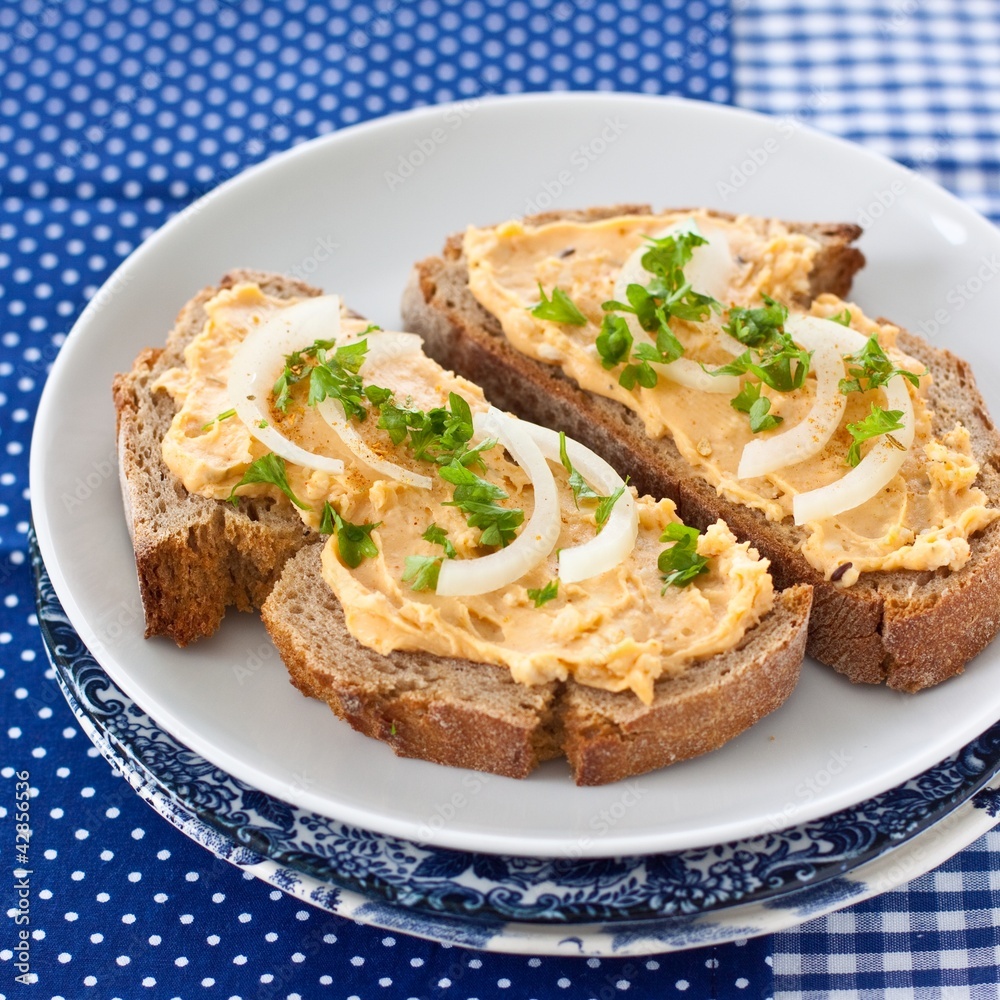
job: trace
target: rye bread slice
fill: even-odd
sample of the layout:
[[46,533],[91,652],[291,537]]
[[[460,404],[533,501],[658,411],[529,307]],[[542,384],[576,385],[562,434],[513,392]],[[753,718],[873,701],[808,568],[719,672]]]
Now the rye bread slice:
[[[882,683],[910,693],[952,677],[996,635],[1000,624],[1000,521],[973,538],[971,561],[960,571],[869,573],[848,589],[835,586],[807,563],[798,548],[802,535],[789,519],[777,525],[752,509],[725,500],[690,468],[669,438],[649,440],[638,416],[620,403],[583,392],[554,366],[544,365],[513,350],[497,322],[469,292],[461,235],[449,237],[442,255],[416,264],[401,307],[407,328],[424,336],[427,354],[482,386],[493,403],[543,425],[560,428],[601,454],[622,473],[629,473],[640,492],[674,498],[682,521],[702,528],[722,517],[741,540],[749,540],[771,563],[771,572],[779,588],[803,582],[815,587],[807,652],[857,682]],[[934,377],[929,402],[935,413],[935,430],[946,431],[960,418],[972,434],[974,454],[982,467],[978,483],[994,504],[1000,503],[1000,441],[967,364],[947,351],[933,348],[905,331],[898,337],[901,348],[928,366]],[[852,276],[864,260],[849,244],[861,231],[850,225],[797,226],[824,241],[811,276],[811,293],[848,294]],[[646,206],[616,206],[587,212],[551,213],[527,220],[540,223],[560,218],[597,219],[627,211],[647,211]]]
[[113,383],[120,479],[145,615],[146,636],[169,635],[180,647],[217,630],[228,606],[247,612],[259,608],[277,580],[286,559],[308,541],[320,538],[306,527],[286,498],[241,498],[238,509],[226,502],[190,494],[161,460],[161,442],[177,410],[169,394],[150,388],[164,371],[184,364],[183,349],[202,329],[206,320],[205,305],[218,291],[244,281],[256,281],[267,294],[283,299],[319,295],[320,291],[300,282],[270,274],[244,270],[227,273],[217,286],[205,288],[182,309],[163,349],[144,349],[129,372],[116,375]]
[[630,692],[616,694],[568,682],[527,687],[513,682],[506,667],[401,650],[384,656],[362,645],[348,632],[339,602],[322,577],[319,546],[307,546],[290,559],[262,609],[262,618],[295,684],[304,694],[325,701],[337,715],[361,733],[387,743],[396,754],[523,779],[543,760],[567,755],[577,785],[598,785],[640,774],[718,748],[783,703],[797,683],[804,651],[811,596],[809,587],[793,587],[777,595],[774,608],[735,648],[689,667],[680,677],[657,682],[652,706],[645,706]]

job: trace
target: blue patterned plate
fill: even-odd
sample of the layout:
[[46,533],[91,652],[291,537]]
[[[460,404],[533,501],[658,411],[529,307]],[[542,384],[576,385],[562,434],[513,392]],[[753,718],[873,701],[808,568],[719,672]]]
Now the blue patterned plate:
[[912,840],[968,800],[1000,770],[1000,722],[949,759],[886,793],[824,819],[753,838],[695,850],[652,855],[598,859],[543,858],[480,854],[437,848],[370,832],[291,806],[241,782],[180,744],[115,686],[73,629],[52,587],[32,533],[31,550],[36,575],[38,614],[44,642],[68,702],[95,743],[162,814],[186,831],[196,817],[198,841],[252,871],[263,864],[267,879],[285,889],[306,884],[321,904],[353,892],[370,907],[404,907],[409,919],[429,919],[450,926],[494,928],[508,922],[561,926],[599,923],[617,927],[670,920],[686,925],[695,917],[714,918],[754,903],[780,907],[807,888],[814,894],[852,870]]

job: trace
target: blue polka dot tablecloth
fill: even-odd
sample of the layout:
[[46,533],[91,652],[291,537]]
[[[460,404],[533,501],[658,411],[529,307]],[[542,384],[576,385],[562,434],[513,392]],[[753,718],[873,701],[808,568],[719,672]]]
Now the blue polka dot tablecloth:
[[[686,96],[800,116],[919,168],[993,219],[1000,219],[1000,12],[993,0],[797,3],[764,0],[668,2],[385,0],[363,5],[329,0],[9,0],[0,7],[0,695],[3,707],[0,803],[5,921],[0,932],[0,998],[393,998],[724,998],[997,996],[1000,960],[1000,836],[991,833],[943,866],[903,888],[774,936],[646,958],[537,958],[477,952],[363,927],[297,901],[210,855],[153,812],[91,746],[59,690],[40,642],[28,553],[27,457],[33,418],[47,372],[76,316],[121,260],[170,216],[228,176],[310,137],[395,111],[482,94],[563,89],[621,90]],[[24,945],[14,851],[20,788],[31,787],[30,933]]]

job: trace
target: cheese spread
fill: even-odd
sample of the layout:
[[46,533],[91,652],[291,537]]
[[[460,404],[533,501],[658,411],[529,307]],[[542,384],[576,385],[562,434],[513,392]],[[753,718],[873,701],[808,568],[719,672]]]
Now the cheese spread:
[[[402,466],[431,476],[431,489],[419,489],[379,475],[363,464],[305,400],[303,384],[298,384],[285,413],[270,405],[270,417],[286,436],[309,451],[344,460],[341,476],[286,463],[287,484],[308,509],[300,511],[305,524],[318,529],[324,503],[331,503],[346,522],[376,526],[369,533],[378,553],[348,567],[333,535],[322,552],[323,576],[343,606],[348,629],[359,642],[382,653],[412,649],[508,667],[516,682],[533,685],[572,677],[582,684],[614,691],[630,690],[649,704],[657,679],[677,675],[693,663],[736,646],[773,606],[773,588],[766,561],[736,539],[721,520],[697,539],[697,553],[707,559],[707,569],[686,586],[665,586],[657,564],[666,527],[677,522],[672,501],[637,496],[639,530],[633,553],[613,569],[579,583],[559,583],[556,596],[536,607],[537,593],[557,577],[558,551],[592,539],[597,529],[594,503],[576,502],[562,464],[550,463],[559,492],[560,530],[553,553],[512,584],[483,595],[454,599],[404,583],[407,556],[444,557],[442,546],[423,537],[432,524],[444,532],[459,559],[481,558],[480,530],[469,526],[461,510],[451,505],[453,487],[378,428],[375,413],[353,423],[369,447]],[[185,349],[184,366],[166,371],[153,387],[171,395],[178,409],[162,444],[163,460],[190,493],[227,500],[252,462],[268,452],[235,415],[219,419],[231,409],[226,377],[233,357],[246,334],[286,305],[251,283],[222,291],[206,304],[207,322]],[[463,397],[474,414],[489,409],[480,388],[443,369],[419,351],[363,366],[364,383],[392,389],[396,401],[422,410],[446,406],[451,392]],[[483,452],[480,475],[509,494],[503,504],[523,510],[526,523],[533,509],[533,488],[525,471],[498,446]],[[269,482],[239,485],[238,495],[279,498],[280,490]],[[357,339],[367,324],[342,316],[342,341]]]
[[[774,522],[791,518],[794,497],[834,482],[850,471],[845,459],[853,440],[847,425],[864,420],[873,403],[884,407],[884,392],[878,388],[848,393],[839,427],[817,455],[762,476],[740,479],[736,473],[744,447],[753,439],[765,440],[778,429],[752,433],[747,416],[733,408],[730,393],[706,392],[659,377],[656,386],[625,388],[619,382],[619,369],[604,369],[596,345],[606,302],[615,298],[614,285],[624,263],[648,237],[692,218],[707,241],[722,238],[728,243],[733,261],[722,305],[726,308],[760,306],[764,296],[789,304],[808,298],[809,276],[820,244],[807,235],[791,232],[780,222],[717,218],[701,211],[654,216],[612,218],[596,222],[559,222],[533,227],[513,222],[489,229],[469,228],[463,241],[472,295],[497,318],[513,348],[541,362],[558,366],[583,389],[616,400],[639,415],[650,438],[669,436],[691,468],[728,500],[757,509]],[[849,326],[866,338],[875,336],[894,366],[920,374],[918,387],[907,384],[914,411],[914,439],[900,471],[870,500],[842,513],[800,525],[801,551],[811,565],[841,586],[853,585],[861,573],[883,570],[959,570],[970,557],[969,538],[1000,515],[974,483],[979,470],[967,430],[958,422],[937,437],[927,396],[930,374],[896,347],[897,327],[869,319],[856,305],[822,294],[810,306],[811,315],[828,318],[849,312]],[[734,360],[720,329],[726,318],[713,316],[701,323],[670,319],[671,328],[684,347],[684,356],[714,369]],[[816,396],[816,377],[811,371],[800,389],[786,393],[761,387],[784,431],[807,416]],[[539,301],[539,284],[547,295],[560,288],[587,320],[576,326],[535,317],[531,310]]]

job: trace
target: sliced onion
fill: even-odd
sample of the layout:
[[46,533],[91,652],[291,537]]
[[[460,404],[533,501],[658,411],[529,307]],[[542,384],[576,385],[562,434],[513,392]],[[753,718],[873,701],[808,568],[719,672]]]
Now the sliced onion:
[[[572,465],[595,491],[609,496],[622,487],[626,489],[612,509],[611,513],[601,532],[582,544],[561,549],[558,555],[559,577],[564,583],[577,583],[613,569],[629,556],[634,547],[638,531],[638,510],[630,490],[625,487],[625,482],[610,465],[591,450],[578,442],[566,437],[566,453]],[[547,428],[523,422],[546,460],[556,463],[561,462],[559,434]]]
[[336,339],[340,330],[340,298],[334,294],[304,299],[275,313],[248,333],[235,353],[230,364],[227,387],[231,404],[251,435],[279,456],[297,465],[334,474],[343,473],[344,465],[341,460],[312,453],[294,443],[273,426],[268,402],[275,382],[283,370],[286,356],[311,344],[318,339]]
[[914,414],[905,379],[902,375],[894,375],[884,388],[888,410],[901,410],[903,427],[891,434],[902,448],[897,448],[882,435],[858,465],[840,479],[824,487],[796,495],[793,499],[793,514],[796,525],[824,519],[854,508],[870,499],[889,483],[898,472],[906,458],[914,437]]
[[522,577],[546,558],[555,546],[560,532],[561,521],[556,485],[551,471],[541,451],[522,422],[495,408],[484,413],[476,413],[473,418],[475,430],[482,437],[495,436],[527,474],[533,487],[534,508],[531,516],[516,539],[509,545],[488,555],[473,559],[445,559],[441,565],[436,592],[442,596],[474,596],[498,590]]
[[[347,418],[342,402],[329,397],[317,403],[317,410],[353,454],[372,470],[405,484],[423,489],[429,489],[433,486],[431,478],[405,468],[379,455],[369,447],[351,420]],[[378,332],[364,335],[368,349],[360,371],[364,372],[366,367],[422,351],[422,339],[412,333]]]
[[[713,231],[711,241],[693,248],[692,257],[685,270],[685,276],[694,290],[718,299],[725,297],[733,264],[727,239],[722,231]],[[697,363],[682,357],[668,364],[653,363],[657,371],[673,382],[704,392],[734,394],[739,391],[739,377],[727,375],[711,376]],[[647,285],[652,276],[642,265],[642,258],[650,248],[644,243],[625,260],[614,287],[614,299],[627,302],[627,289],[630,284]],[[690,218],[676,223],[655,235],[657,239],[689,232],[702,235],[695,220]],[[622,314],[633,336],[637,340],[654,343],[648,332],[642,328],[634,314]]]
[[754,478],[812,458],[821,451],[839,426],[847,402],[838,385],[845,374],[843,355],[861,348],[851,346],[857,336],[864,346],[864,338],[834,322],[813,317],[795,317],[786,323],[786,330],[800,346],[813,352],[811,366],[817,380],[816,392],[812,407],[802,420],[792,427],[780,433],[753,440],[744,447],[737,472],[739,479]]

